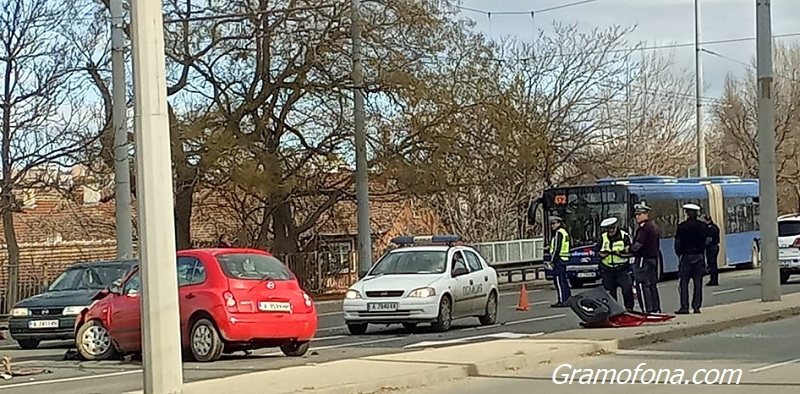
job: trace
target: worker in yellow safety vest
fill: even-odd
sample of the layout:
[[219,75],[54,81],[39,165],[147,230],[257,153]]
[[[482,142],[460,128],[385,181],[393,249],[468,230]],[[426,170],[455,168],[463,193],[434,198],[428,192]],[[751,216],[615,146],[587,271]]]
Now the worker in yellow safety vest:
[[563,221],[560,217],[554,216],[550,216],[550,225],[552,232],[551,242],[549,251],[550,253],[550,261],[547,267],[552,270],[554,282],[558,297],[558,301],[550,306],[554,308],[561,308],[568,307],[567,301],[571,296],[571,292],[568,281],[567,274],[567,265],[570,254],[570,245],[569,234],[563,225]]
[[618,229],[618,219],[613,217],[605,219],[601,223],[601,228],[605,229],[597,246],[601,260],[599,269],[602,280],[602,284],[605,289],[616,302],[617,298],[617,288],[621,289],[624,305],[627,310],[633,310],[634,304],[632,269],[630,262],[630,255],[627,254],[626,250],[632,243],[630,236],[624,231]]

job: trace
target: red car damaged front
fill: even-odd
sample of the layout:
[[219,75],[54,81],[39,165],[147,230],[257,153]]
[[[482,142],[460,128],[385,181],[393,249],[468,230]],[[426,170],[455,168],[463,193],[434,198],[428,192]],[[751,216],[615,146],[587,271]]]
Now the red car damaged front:
[[[310,296],[301,289],[294,274],[282,263],[267,252],[249,249],[204,249],[179,251],[177,264],[182,346],[198,361],[214,361],[224,353],[278,346],[287,356],[301,356],[305,354],[317,328],[318,322],[315,306]],[[76,319],[76,345],[81,356],[86,359],[96,360],[114,357],[119,353],[137,353],[141,351],[141,325],[139,271],[133,271],[123,282],[120,287],[102,292],[96,296],[93,304]]]

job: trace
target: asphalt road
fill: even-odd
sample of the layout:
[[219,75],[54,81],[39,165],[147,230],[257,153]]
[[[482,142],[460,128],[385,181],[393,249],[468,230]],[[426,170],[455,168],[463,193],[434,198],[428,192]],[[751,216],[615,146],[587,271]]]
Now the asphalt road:
[[[414,350],[420,347],[453,345],[456,340],[469,341],[487,340],[489,335],[546,333],[577,328],[579,321],[569,309],[552,309],[548,306],[556,298],[553,290],[542,289],[529,291],[530,311],[520,312],[515,309],[519,294],[515,292],[502,294],[500,298],[499,325],[480,327],[476,319],[466,319],[454,322],[452,331],[443,334],[431,332],[424,326],[409,334],[397,326],[372,326],[366,335],[352,336],[348,334],[340,312],[320,315],[320,328],[308,354],[301,358],[287,358],[275,349],[264,349],[247,356],[240,354],[226,357],[214,363],[184,363],[184,380],[191,381],[333,360]],[[40,393],[46,390],[61,394],[118,393],[141,389],[141,363],[134,361],[124,362],[120,361],[86,362],[65,359],[64,354],[70,347],[69,343],[46,343],[39,349],[32,351],[21,350],[10,341],[0,344],[0,356],[9,356],[16,368],[45,368],[53,372],[29,377],[18,377],[5,381],[0,380],[0,393]],[[705,288],[705,305],[725,304],[760,297],[760,271],[728,271],[720,276],[721,287]],[[663,308],[667,313],[678,308],[677,281],[671,280],[660,284]],[[782,287],[783,293],[800,292],[800,283],[791,282]]]
[[[508,394],[527,394],[536,392],[559,393],[605,393],[609,394],[644,393],[726,393],[753,393],[760,389],[769,390],[771,394],[800,393],[800,376],[797,372],[800,361],[800,317],[729,330],[714,334],[622,352],[617,354],[591,358],[569,364],[554,365],[534,371],[472,378],[451,383],[446,383],[417,390],[407,390],[402,394],[483,394],[489,392],[500,392]],[[616,368],[616,376],[598,371]],[[635,384],[622,384],[631,377],[636,375]],[[575,376],[571,384],[569,378],[574,372]],[[582,385],[580,378],[586,374]]]

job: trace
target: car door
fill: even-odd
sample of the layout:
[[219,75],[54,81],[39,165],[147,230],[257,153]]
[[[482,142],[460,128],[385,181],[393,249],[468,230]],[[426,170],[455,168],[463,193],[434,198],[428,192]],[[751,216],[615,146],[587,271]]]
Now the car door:
[[180,316],[181,332],[185,342],[188,343],[188,333],[192,328],[188,327],[189,319],[194,312],[200,308],[199,304],[202,297],[198,297],[198,291],[206,279],[206,273],[205,268],[202,263],[198,258],[191,256],[181,256],[177,258],[177,270]]
[[[474,301],[473,301],[470,289],[470,282],[469,271],[466,260],[460,250],[455,250],[450,257],[450,273],[454,281],[454,289],[453,316],[466,316],[473,308]],[[462,275],[456,275],[456,270],[460,268],[464,270]]]
[[132,351],[139,351],[141,348],[141,317],[140,292],[141,290],[140,271],[137,270],[134,274],[130,276],[123,285],[122,290],[122,295],[114,299],[111,310],[109,333],[115,340],[118,344],[121,350]]
[[474,296],[473,300],[472,311],[476,313],[482,314],[485,309],[486,303],[491,286],[491,284],[488,270],[484,267],[476,253],[470,250],[465,249],[463,252],[467,262],[468,267],[470,271],[469,276],[471,288]]

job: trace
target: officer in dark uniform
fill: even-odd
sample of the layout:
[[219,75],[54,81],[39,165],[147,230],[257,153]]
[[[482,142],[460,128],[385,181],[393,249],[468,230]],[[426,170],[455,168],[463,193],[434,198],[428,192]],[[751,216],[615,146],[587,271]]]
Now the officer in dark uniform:
[[674,313],[679,314],[689,314],[689,303],[688,284],[691,279],[693,283],[692,307],[695,313],[699,313],[702,304],[703,278],[706,272],[705,259],[706,244],[708,233],[708,229],[706,224],[698,220],[700,207],[694,204],[687,204],[683,206],[688,219],[678,225],[675,238],[675,252],[679,259],[679,279],[680,309]]
[[601,239],[597,246],[601,260],[599,269],[602,280],[602,285],[615,301],[617,300],[617,287],[621,289],[624,305],[627,310],[634,310],[634,305],[633,286],[631,274],[630,256],[625,253],[632,243],[630,237],[625,231],[619,230],[617,224],[619,219],[615,218],[607,218],[601,222],[601,227],[608,229],[601,234]]
[[557,216],[551,216],[549,221],[553,235],[551,240],[550,249],[551,260],[548,265],[553,272],[554,282],[558,297],[558,301],[550,306],[554,308],[564,308],[568,306],[566,302],[571,296],[571,292],[568,281],[566,268],[570,252],[570,245],[569,234],[563,226],[563,220]]
[[705,286],[718,286],[718,271],[717,260],[720,249],[720,230],[709,215],[703,215],[703,222],[707,225],[708,235],[706,245],[706,261],[709,277],[709,281]]
[[638,225],[630,251],[635,258],[633,269],[634,278],[636,282],[638,299],[643,313],[661,313],[660,297],[657,286],[659,266],[658,262],[660,253],[660,233],[658,228],[649,217],[650,208],[645,203],[635,205],[635,218]]

